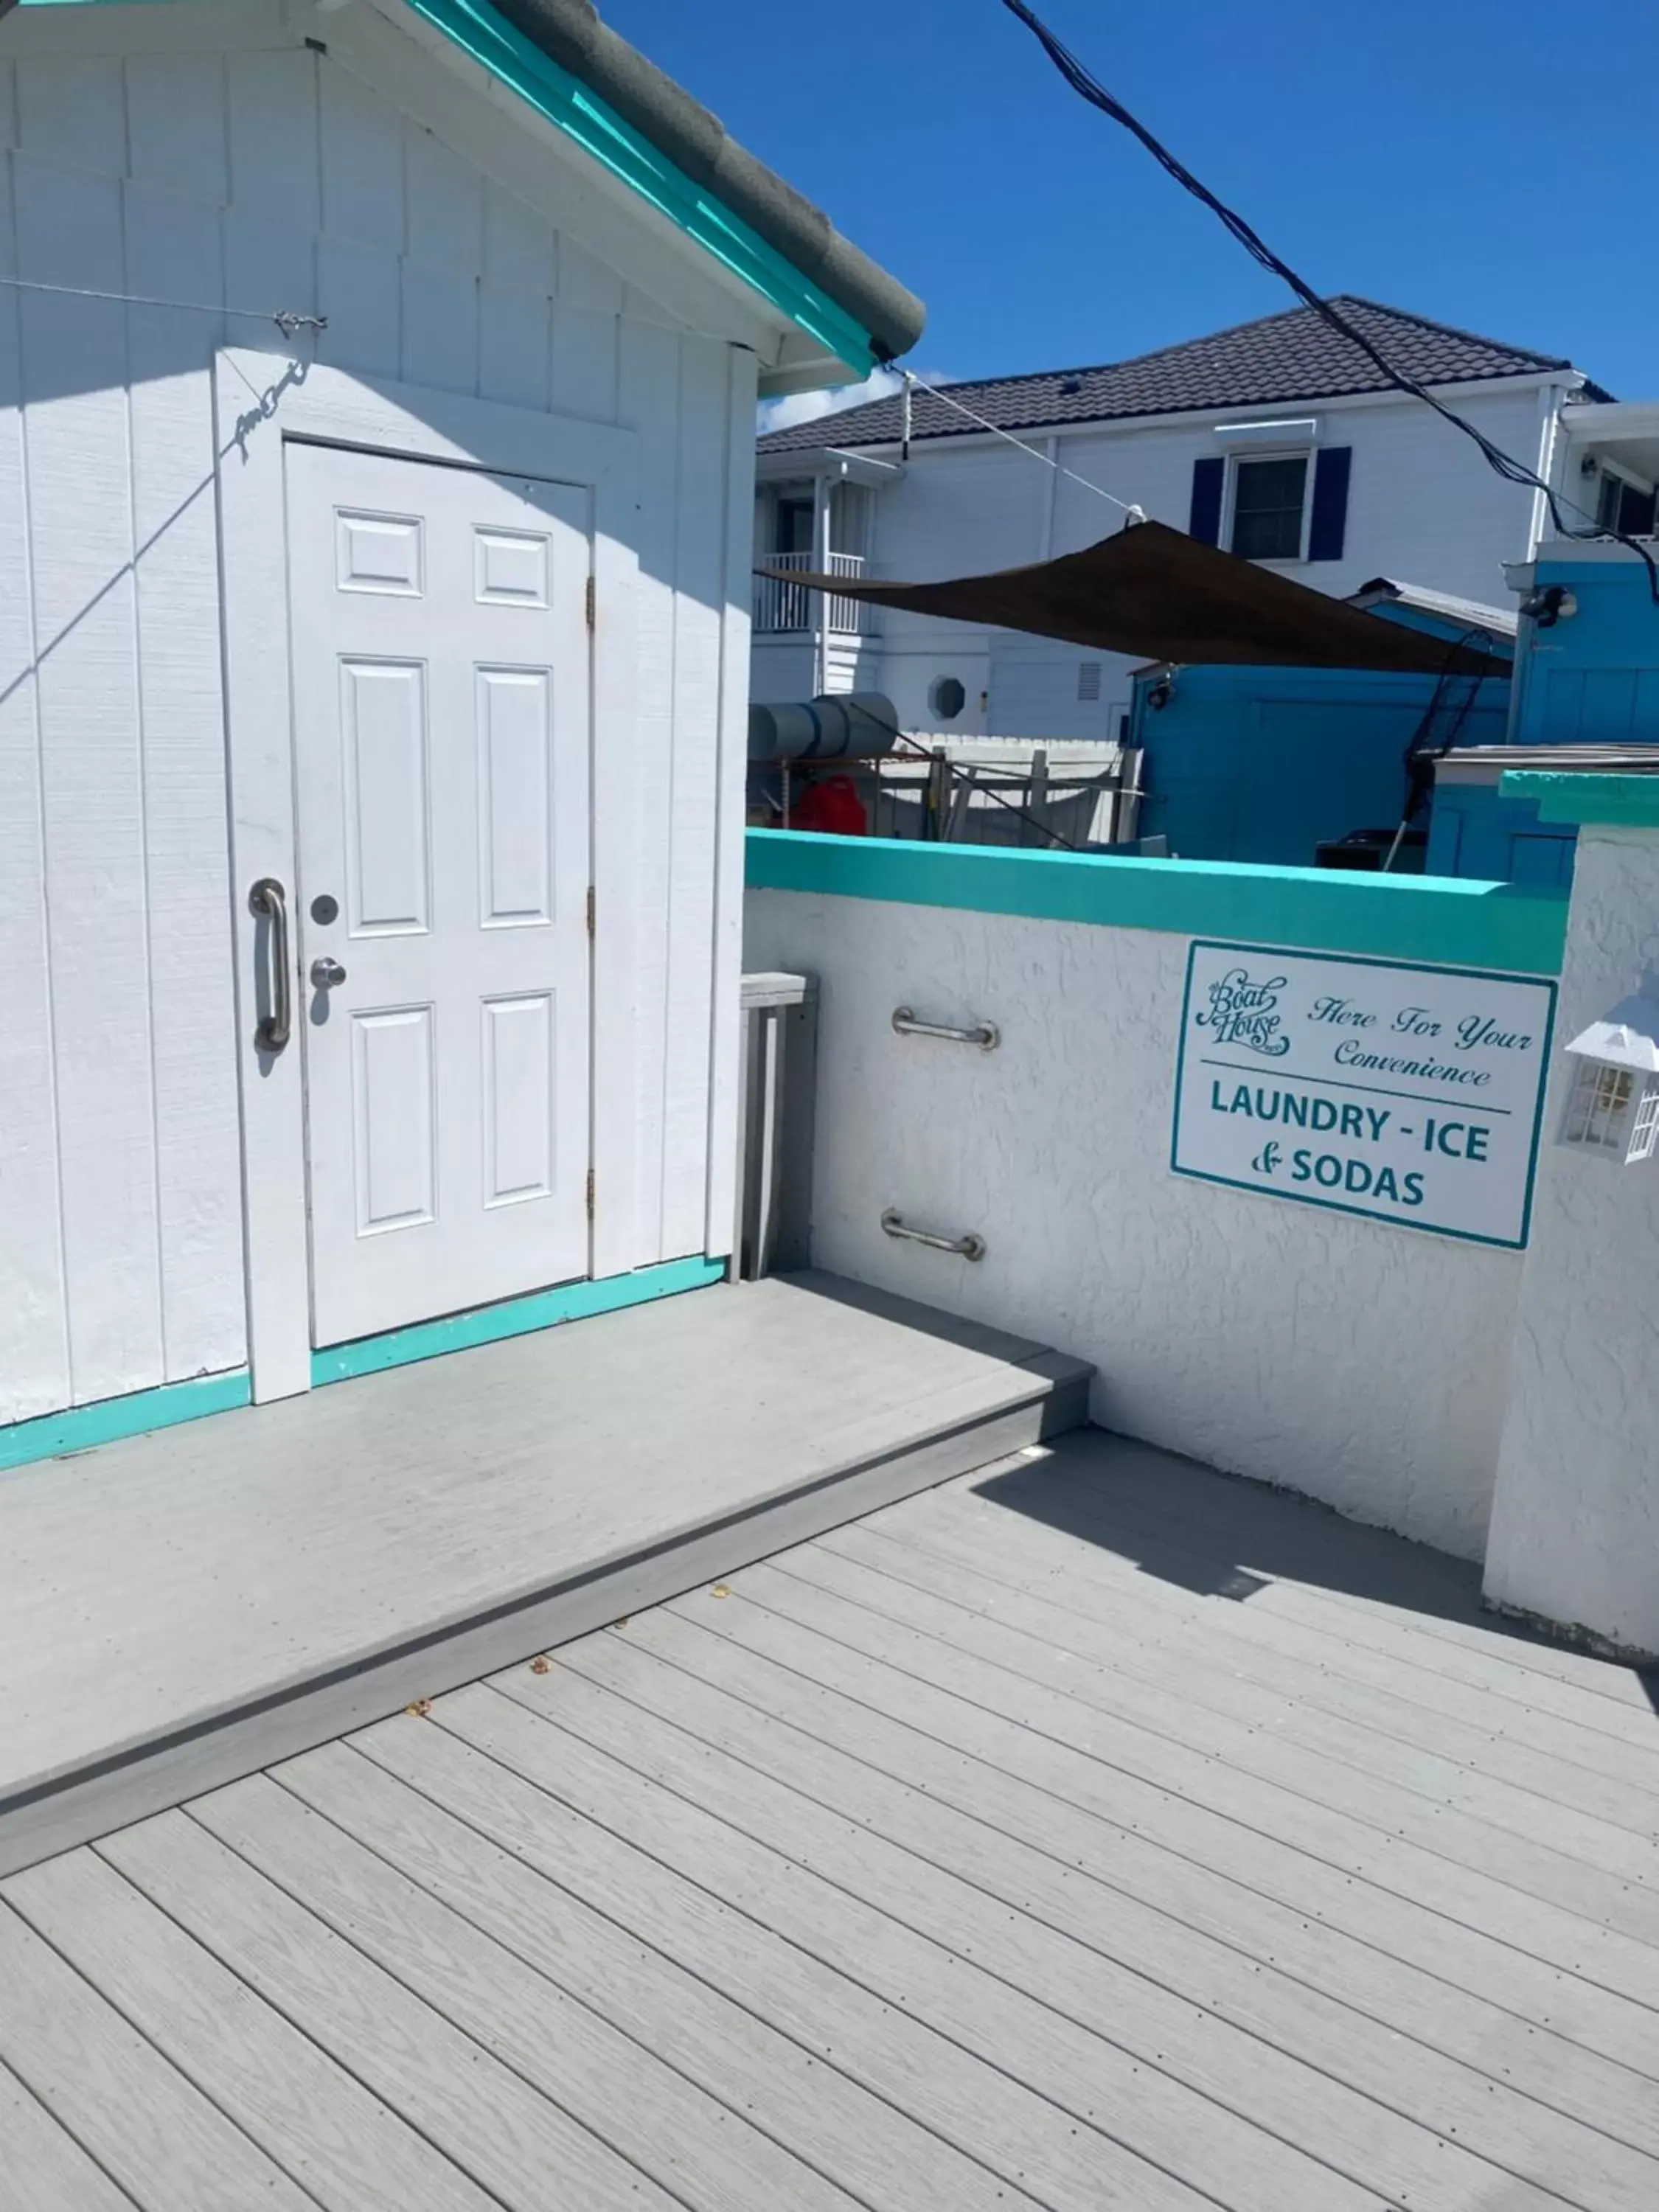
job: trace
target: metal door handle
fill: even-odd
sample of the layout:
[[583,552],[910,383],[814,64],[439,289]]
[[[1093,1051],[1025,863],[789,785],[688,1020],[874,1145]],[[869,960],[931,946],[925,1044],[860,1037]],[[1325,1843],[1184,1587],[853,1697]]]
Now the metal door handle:
[[327,990],[343,983],[347,978],[347,971],[340,962],[331,957],[324,956],[317,958],[312,963],[309,972],[311,982],[318,990]]
[[289,1042],[291,1025],[291,999],[288,909],[283,885],[272,877],[258,879],[248,893],[251,912],[269,922],[267,960],[268,1010],[257,1023],[254,1042],[259,1050],[274,1054],[282,1051]]

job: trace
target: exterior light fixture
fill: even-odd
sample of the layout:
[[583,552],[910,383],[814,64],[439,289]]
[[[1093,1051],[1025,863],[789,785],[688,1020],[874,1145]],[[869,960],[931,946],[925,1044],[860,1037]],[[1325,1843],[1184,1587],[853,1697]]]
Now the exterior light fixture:
[[1560,585],[1555,584],[1535,590],[1523,600],[1520,611],[1522,616],[1531,618],[1540,630],[1553,628],[1561,619],[1572,617],[1578,611],[1576,593]]
[[1559,1133],[1559,1142],[1631,1165],[1650,1158],[1659,1147],[1659,978],[1650,972],[1638,992],[1625,999],[1571,1041],[1565,1048],[1577,1061]]

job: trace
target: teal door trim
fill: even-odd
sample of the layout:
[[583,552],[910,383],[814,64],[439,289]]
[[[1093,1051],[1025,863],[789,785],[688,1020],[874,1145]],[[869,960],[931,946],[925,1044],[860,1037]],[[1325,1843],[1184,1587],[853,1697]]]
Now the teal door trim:
[[[311,1365],[314,1388],[709,1286],[726,1277],[727,1261],[695,1256],[614,1277],[577,1282],[313,1352]],[[145,1390],[0,1426],[0,1473],[250,1405],[252,1400],[250,1372],[241,1369]]]
[[456,1315],[313,1352],[311,1367],[313,1387],[319,1387],[708,1286],[726,1277],[727,1262],[698,1256],[665,1263],[616,1277],[570,1283]]

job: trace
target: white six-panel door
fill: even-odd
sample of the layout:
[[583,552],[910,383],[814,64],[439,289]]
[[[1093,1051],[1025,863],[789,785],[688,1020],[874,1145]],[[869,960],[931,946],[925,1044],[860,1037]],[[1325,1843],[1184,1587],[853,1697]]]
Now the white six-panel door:
[[298,815],[295,1030],[304,1051],[314,1344],[332,1344],[570,1279],[588,1273],[589,1054],[589,696],[586,593],[592,552],[586,492],[574,487],[295,443],[287,448],[290,626]]

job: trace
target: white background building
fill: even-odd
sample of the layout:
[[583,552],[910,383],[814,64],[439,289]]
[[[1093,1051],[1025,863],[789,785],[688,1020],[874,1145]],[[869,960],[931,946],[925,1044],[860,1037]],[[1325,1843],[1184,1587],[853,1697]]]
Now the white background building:
[[[1502,562],[1529,556],[1545,522],[1540,499],[1493,474],[1474,447],[1415,398],[1389,389],[1365,356],[1303,308],[1115,366],[988,380],[954,387],[967,406],[1059,463],[1046,468],[920,386],[915,388],[908,459],[902,453],[903,402],[896,395],[761,437],[756,556],[811,568],[827,553],[848,573],[919,582],[1025,564],[1079,549],[1121,527],[1123,510],[1073,479],[1080,477],[1155,518],[1260,558],[1326,592],[1345,595],[1380,574],[1490,605],[1508,605]],[[909,730],[1035,738],[1113,738],[1128,703],[1131,660],[1012,633],[831,601],[826,623],[815,597],[760,581],[756,598],[755,696],[774,702],[851,687],[886,691]],[[1565,361],[1472,336],[1362,301],[1342,299],[1343,311],[1395,360],[1528,467],[1547,469],[1562,404],[1598,390]]]

